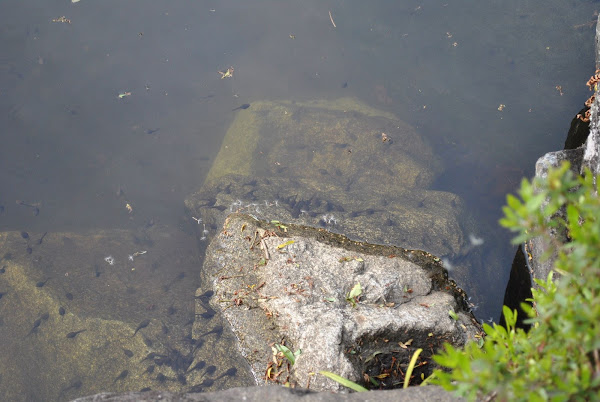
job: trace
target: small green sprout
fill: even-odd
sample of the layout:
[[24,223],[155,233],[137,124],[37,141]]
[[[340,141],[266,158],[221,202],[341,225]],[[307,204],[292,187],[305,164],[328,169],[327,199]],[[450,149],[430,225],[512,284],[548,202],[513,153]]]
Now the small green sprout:
[[346,299],[351,304],[353,308],[357,306],[358,300],[358,299],[362,294],[362,289],[360,283],[356,283],[349,293],[348,294],[347,292]]
[[296,352],[292,352],[289,348],[284,345],[279,344],[275,344],[275,348],[284,355],[285,358],[289,361],[291,365],[294,365],[295,363],[296,358],[302,353],[302,349],[298,349]]

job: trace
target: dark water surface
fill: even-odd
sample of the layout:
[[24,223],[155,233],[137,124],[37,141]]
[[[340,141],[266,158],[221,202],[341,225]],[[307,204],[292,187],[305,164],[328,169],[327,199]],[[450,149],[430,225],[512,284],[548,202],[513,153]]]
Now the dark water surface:
[[[484,240],[482,247],[492,255],[503,255],[501,281],[478,278],[477,315],[483,319],[498,316],[514,250],[509,243],[510,235],[496,225],[506,192],[514,191],[522,176],[532,176],[535,160],[545,152],[562,148],[569,123],[589,95],[585,83],[594,70],[594,14],[600,7],[596,1],[492,1],[478,2],[425,1],[310,1],[294,2],[272,1],[131,1],[101,0],[25,2],[12,0],[0,3],[0,230],[41,234],[61,232],[89,233],[104,230],[149,228],[156,224],[175,228],[185,240],[183,267],[165,264],[167,272],[136,279],[136,286],[164,289],[167,301],[161,311],[183,335],[190,316],[174,314],[185,310],[178,274],[186,272],[184,289],[192,291],[198,285],[192,273],[201,264],[183,207],[183,198],[200,187],[238,107],[263,99],[309,100],[352,96],[395,115],[415,127],[433,146],[446,168],[435,187],[461,195],[482,227],[474,236]],[[10,376],[28,377],[36,364],[14,360],[12,368],[0,373],[0,396],[10,388]],[[57,399],[65,400],[86,393],[86,384],[96,380],[66,378]],[[11,293],[0,299],[0,329],[3,337],[26,336],[6,323],[15,312],[2,305]],[[105,372],[111,390],[124,390],[119,386],[135,374],[133,369]],[[50,280],[41,288],[67,286],[58,273],[42,266],[39,281]],[[42,375],[27,400],[46,400]],[[144,317],[142,307],[129,315],[133,331]],[[219,72],[234,66],[233,78],[221,79]],[[0,255],[36,252],[3,248]],[[172,387],[174,381],[153,384],[156,389]],[[82,332],[71,340],[85,339],[89,332]],[[23,348],[36,348],[34,343],[21,343]],[[0,292],[4,292],[4,279],[0,273]],[[71,22],[56,22],[62,15]]]

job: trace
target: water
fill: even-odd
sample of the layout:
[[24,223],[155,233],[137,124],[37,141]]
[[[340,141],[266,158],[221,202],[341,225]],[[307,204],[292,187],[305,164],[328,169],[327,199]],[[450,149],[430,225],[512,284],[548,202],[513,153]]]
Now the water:
[[[510,235],[496,225],[506,192],[514,191],[522,176],[532,176],[535,159],[547,151],[561,149],[570,121],[590,94],[584,84],[594,70],[594,29],[590,24],[599,5],[593,1],[556,1],[418,2],[283,2],[279,1],[129,2],[83,0],[75,5],[65,1],[25,3],[5,0],[0,7],[0,206],[0,230],[42,234],[46,232],[91,234],[124,230],[155,235],[157,226],[169,233],[166,243],[179,245],[176,255],[185,255],[183,267],[170,264],[169,256],[152,257],[161,262],[160,274],[132,277],[120,273],[112,278],[123,290],[109,297],[123,298],[124,311],[110,315],[97,304],[102,299],[92,297],[85,313],[130,322],[133,328],[150,313],[143,307],[132,307],[143,289],[163,287],[184,270],[190,282],[165,290],[162,312],[174,303],[182,315],[168,324],[184,335],[191,310],[180,293],[195,289],[193,272],[202,263],[181,201],[202,184],[237,107],[263,98],[300,100],[354,96],[377,108],[393,113],[413,126],[434,146],[446,169],[434,187],[459,194],[482,225],[477,236],[491,255],[503,255],[503,283],[479,278],[477,293],[488,295],[476,301],[480,318],[497,317],[514,250],[509,244]],[[44,399],[44,376],[35,373],[35,363],[14,360],[0,369],[0,390],[11,388],[8,378],[37,378],[30,400]],[[71,260],[68,271],[39,263],[39,281],[51,277],[46,287],[63,296],[83,268]],[[106,371],[107,383],[91,378],[57,398],[68,399],[95,389],[120,389],[119,371]],[[0,330],[4,339],[24,336],[11,325],[14,305],[6,302],[10,293],[0,301]],[[15,342],[26,356],[41,356],[44,338],[37,343]],[[27,258],[26,244],[15,243],[0,251]],[[234,78],[220,79],[219,72],[234,66]],[[0,293],[9,281],[0,275]],[[100,262],[110,250],[97,250]],[[71,23],[51,21],[64,15]],[[122,258],[137,250],[124,250]],[[69,265],[68,253],[60,260]],[[96,380],[98,387],[85,388]],[[16,204],[21,200],[35,207]],[[58,389],[69,388],[69,380]],[[222,363],[219,372],[230,368]]]

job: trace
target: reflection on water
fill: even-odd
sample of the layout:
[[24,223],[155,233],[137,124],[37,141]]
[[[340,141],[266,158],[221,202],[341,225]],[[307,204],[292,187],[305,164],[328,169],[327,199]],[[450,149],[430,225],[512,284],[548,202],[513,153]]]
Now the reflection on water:
[[[485,266],[492,257],[507,269],[490,282],[489,277],[474,278],[473,303],[481,319],[497,316],[514,251],[508,243],[509,236],[496,225],[505,192],[514,190],[522,175],[531,175],[537,156],[561,147],[570,120],[588,96],[585,82],[593,70],[593,15],[598,3],[550,1],[541,8],[527,1],[493,1],[457,5],[446,2],[302,2],[287,4],[278,1],[177,3],[100,1],[23,3],[12,0],[3,2],[0,24],[0,226],[3,233],[0,251],[0,352],[7,357],[0,366],[0,392],[38,401],[49,395],[62,401],[91,392],[147,388],[185,390],[195,387],[213,390],[244,381],[243,367],[231,366],[225,354],[201,352],[227,344],[228,334],[211,310],[203,312],[207,330],[192,335],[193,301],[205,241],[198,240],[217,229],[184,214],[183,199],[201,186],[233,117],[255,102],[266,99],[307,100],[352,96],[393,114],[417,128],[445,169],[432,188],[459,194],[479,223],[472,245],[483,251],[469,264]],[[334,211],[310,218],[333,230],[342,224]],[[467,251],[447,260],[449,267],[475,257]],[[299,205],[293,212],[306,215],[316,212]],[[46,372],[60,373],[60,380],[49,380]],[[232,77],[220,78],[230,66],[234,67]],[[361,217],[369,208],[346,212]],[[148,325],[131,334],[148,319]],[[114,266],[104,259],[113,256]],[[70,23],[58,21],[63,15]]]

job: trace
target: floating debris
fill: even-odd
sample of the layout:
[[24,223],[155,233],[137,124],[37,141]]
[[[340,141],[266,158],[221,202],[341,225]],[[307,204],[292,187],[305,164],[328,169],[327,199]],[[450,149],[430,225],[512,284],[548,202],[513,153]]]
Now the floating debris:
[[71,24],[71,20],[66,18],[65,16],[62,16],[58,18],[52,20],[52,22],[59,23],[64,23]]
[[226,71],[218,71],[219,74],[221,74],[221,79],[229,78],[233,77],[234,68],[233,67],[229,67]]

